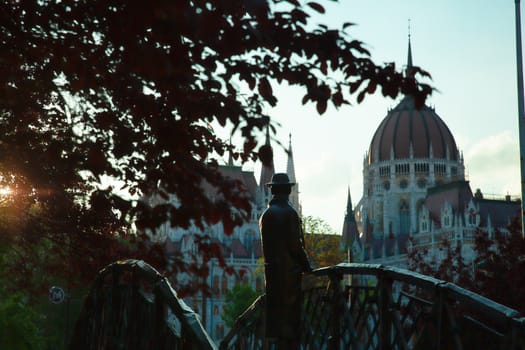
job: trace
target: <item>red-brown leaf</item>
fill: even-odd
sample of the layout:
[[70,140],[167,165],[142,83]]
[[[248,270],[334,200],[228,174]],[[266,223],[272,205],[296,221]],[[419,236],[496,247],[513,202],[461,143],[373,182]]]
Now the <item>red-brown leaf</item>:
[[319,114],[321,114],[321,115],[326,111],[327,107],[327,101],[324,99],[322,99],[317,102],[316,108]]
[[315,10],[320,13],[325,13],[325,10],[323,6],[315,2],[310,2],[306,4]]

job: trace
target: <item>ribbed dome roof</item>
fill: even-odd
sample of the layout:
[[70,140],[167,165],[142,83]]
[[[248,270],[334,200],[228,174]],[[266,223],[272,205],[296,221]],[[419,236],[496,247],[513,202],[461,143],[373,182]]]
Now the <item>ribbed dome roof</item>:
[[458,156],[458,150],[453,136],[448,128],[441,118],[430,107],[425,106],[419,110],[415,109],[413,97],[405,97],[395,108],[390,111],[381,123],[375,133],[371,142],[369,152],[369,164],[377,162],[390,160],[393,152],[393,159],[406,159],[411,157],[411,146],[414,158],[429,158],[432,151],[433,158],[442,159],[446,159],[457,160]]

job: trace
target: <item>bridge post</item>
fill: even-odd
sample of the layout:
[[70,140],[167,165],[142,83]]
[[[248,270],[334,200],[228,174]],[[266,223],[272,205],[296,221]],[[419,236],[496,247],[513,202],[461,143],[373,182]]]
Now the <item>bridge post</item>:
[[378,274],[378,288],[379,294],[378,298],[379,308],[379,349],[384,350],[391,349],[392,337],[392,317],[390,301],[390,294],[392,291],[392,280],[384,276],[384,274]]
[[342,304],[341,302],[342,292],[341,288],[342,274],[332,271],[329,276],[330,280],[330,288],[332,289],[331,312],[329,331],[328,350],[339,350],[340,346],[341,330],[341,320]]

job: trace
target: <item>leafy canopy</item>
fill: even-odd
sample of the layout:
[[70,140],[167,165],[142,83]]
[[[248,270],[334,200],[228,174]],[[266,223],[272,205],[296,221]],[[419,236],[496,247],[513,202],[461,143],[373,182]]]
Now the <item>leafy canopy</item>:
[[[140,257],[151,245],[128,235],[133,227],[153,229],[166,220],[173,226],[188,227],[192,222],[199,226],[222,220],[228,232],[249,214],[249,200],[238,183],[219,175],[214,157],[232,148],[208,127],[216,123],[242,136],[245,144],[234,156],[244,161],[257,157],[258,132],[271,122],[264,107],[276,105],[279,96],[274,95],[272,86],[281,83],[302,87],[305,92],[302,103],[313,103],[321,115],[329,104],[338,107],[349,103],[350,95],[355,93],[357,102],[379,89],[384,96],[395,97],[401,92],[414,95],[420,106],[432,89],[427,85],[417,83],[413,74],[406,76],[395,70],[394,64],[376,65],[360,42],[348,34],[349,23],[337,30],[313,24],[311,14],[324,12],[322,5],[314,2],[302,4],[296,0],[154,0],[147,2],[120,0],[42,0],[29,2],[11,1],[0,4],[0,156],[1,184],[12,188],[20,218],[9,222],[7,228],[21,248],[14,254],[20,259],[30,260],[33,244],[46,239],[45,248],[57,257],[52,274],[66,272],[70,276],[88,276],[105,264],[120,257]],[[145,258],[159,268],[163,264],[162,255],[155,249]],[[199,252],[203,257],[219,254],[216,248],[203,243]],[[204,192],[203,181],[217,190],[213,199]],[[428,75],[416,68],[414,74]],[[146,196],[156,201],[140,201]]]
[[521,312],[525,312],[525,303],[522,296],[525,291],[525,241],[521,233],[521,226],[517,218],[509,225],[507,232],[496,231],[491,237],[485,232],[477,230],[473,247],[475,254],[474,260],[468,261],[463,258],[461,242],[450,242],[445,240],[441,243],[442,259],[432,256],[429,251],[421,248],[413,249],[409,252],[409,269],[447,281],[455,283],[462,287],[470,290],[502,304],[515,309]]
[[236,320],[255,300],[260,294],[260,293],[254,290],[248,285],[236,284],[233,288],[227,291],[225,298],[225,302],[222,317],[228,327],[232,327]]
[[317,268],[331,266],[344,262],[346,257],[341,245],[341,236],[335,234],[334,230],[323,220],[319,218],[311,216],[306,216],[302,218],[305,244],[305,249],[309,258],[312,268]]

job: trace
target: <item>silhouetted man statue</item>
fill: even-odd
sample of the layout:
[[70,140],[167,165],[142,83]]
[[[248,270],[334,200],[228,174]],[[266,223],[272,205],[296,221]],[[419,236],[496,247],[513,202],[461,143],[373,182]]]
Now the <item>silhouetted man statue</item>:
[[277,173],[272,177],[272,181],[267,184],[271,189],[272,197],[268,207],[261,217],[260,222],[260,229],[262,240],[265,266],[266,308],[266,341],[275,342],[278,350],[289,350],[298,349],[300,333],[301,291],[301,273],[311,271],[310,265],[304,249],[303,235],[299,217],[296,211],[288,202],[288,198],[294,183],[290,183],[288,176],[283,173]]

